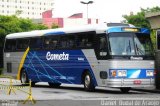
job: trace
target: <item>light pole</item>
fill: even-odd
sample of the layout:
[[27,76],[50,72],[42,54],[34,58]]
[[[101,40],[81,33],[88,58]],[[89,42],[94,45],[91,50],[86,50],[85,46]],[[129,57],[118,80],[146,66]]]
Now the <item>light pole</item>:
[[85,1],[80,1],[80,3],[85,4],[87,5],[87,23],[88,21],[88,5],[94,3],[92,2],[94,1],[83,2]]

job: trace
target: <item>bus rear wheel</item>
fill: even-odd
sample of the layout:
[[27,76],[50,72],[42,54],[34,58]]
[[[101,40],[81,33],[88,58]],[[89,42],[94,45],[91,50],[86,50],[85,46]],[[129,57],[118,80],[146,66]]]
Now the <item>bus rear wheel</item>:
[[126,87],[124,88],[120,88],[121,92],[124,93],[128,93],[129,92],[131,88],[130,87]]
[[91,76],[89,72],[87,71],[84,75],[83,79],[84,89],[87,91],[94,91],[95,89],[95,87]]
[[56,88],[60,87],[61,83],[52,83],[48,82],[49,86],[55,88]]
[[23,69],[21,72],[20,80],[21,80],[22,85],[30,85],[28,84],[29,82],[28,76],[25,70]]

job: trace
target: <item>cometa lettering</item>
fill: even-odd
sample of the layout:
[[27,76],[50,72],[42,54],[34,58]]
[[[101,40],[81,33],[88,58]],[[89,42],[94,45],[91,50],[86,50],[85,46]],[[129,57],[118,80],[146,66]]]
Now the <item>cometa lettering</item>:
[[46,57],[46,58],[48,61],[51,60],[69,60],[69,54],[65,54],[65,52],[64,52],[61,54],[52,54],[51,52],[47,52]]

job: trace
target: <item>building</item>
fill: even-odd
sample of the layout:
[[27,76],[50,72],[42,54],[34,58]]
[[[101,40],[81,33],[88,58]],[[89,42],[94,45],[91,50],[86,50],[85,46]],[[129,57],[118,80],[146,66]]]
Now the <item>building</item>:
[[83,14],[81,13],[77,13],[72,15],[67,18],[61,18],[57,17],[59,18],[54,17],[53,19],[52,12],[53,14],[52,10],[48,10],[42,13],[42,18],[37,19],[33,19],[33,22],[40,24],[43,24],[49,27],[50,29],[52,25],[55,24],[62,28],[63,27],[70,27],[83,25],[90,24],[98,24],[99,22],[99,20],[98,19],[88,18],[90,19],[84,18],[83,19]]
[[82,13],[78,13],[74,14],[67,18],[55,17],[53,19],[54,13],[54,0],[0,0],[0,15],[17,15],[18,17],[25,18],[33,19],[33,22],[42,24],[47,25],[50,29],[53,23],[59,26],[60,27],[76,26],[80,25],[91,24],[96,24],[98,23],[98,19],[91,19],[83,18],[83,14]]
[[39,22],[37,20],[37,24],[38,23],[42,23],[50,28],[51,28],[52,24],[58,25],[58,26],[62,28],[63,27],[67,27],[80,26],[90,24],[98,24],[99,22],[99,20],[98,19],[94,19],[88,18],[90,19],[82,18],[42,18],[44,19],[40,19]]
[[47,10],[53,10],[54,0],[0,0],[0,15],[14,15],[16,14],[20,16],[18,17],[34,19],[37,18],[42,18],[42,12],[46,11]]
[[160,12],[153,12],[151,13],[146,13],[145,16],[148,21],[149,19],[150,24],[152,29],[160,29]]

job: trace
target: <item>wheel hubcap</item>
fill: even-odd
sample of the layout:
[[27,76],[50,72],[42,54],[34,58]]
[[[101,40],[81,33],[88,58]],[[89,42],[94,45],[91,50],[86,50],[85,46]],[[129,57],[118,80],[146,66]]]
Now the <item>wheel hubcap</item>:
[[90,77],[91,76],[87,75],[85,77],[85,87],[88,88],[90,84]]
[[22,79],[22,83],[26,83],[26,75],[24,71],[22,74],[21,81]]

